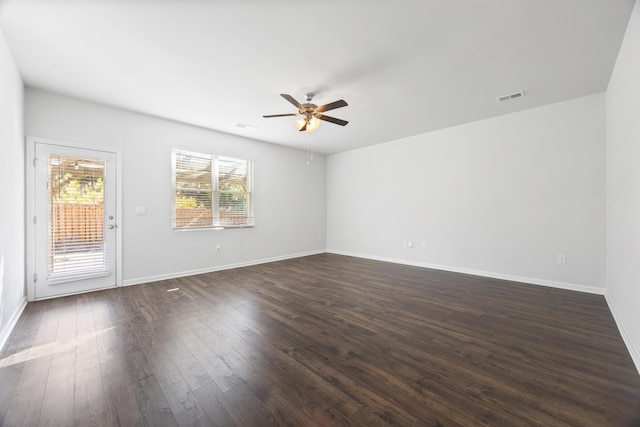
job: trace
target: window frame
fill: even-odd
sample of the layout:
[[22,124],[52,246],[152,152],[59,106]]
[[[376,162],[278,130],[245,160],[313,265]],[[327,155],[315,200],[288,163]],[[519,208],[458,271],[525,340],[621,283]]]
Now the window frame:
[[[172,210],[172,229],[176,231],[217,230],[243,228],[255,228],[254,199],[255,188],[254,185],[254,173],[255,161],[253,160],[231,155],[211,153],[200,150],[185,149],[177,147],[171,147]],[[211,189],[206,191],[211,193],[211,225],[201,226],[176,226],[178,206],[177,208],[176,198],[179,190],[178,185],[177,167],[178,165],[178,156],[185,153],[193,156],[197,156],[204,159],[208,158],[210,162],[211,172]],[[229,191],[220,189],[220,163],[225,160],[229,160],[244,163],[246,166],[246,174],[245,174],[246,190],[238,193],[246,195],[245,206],[245,223],[231,223],[223,221],[220,214],[220,196],[223,194],[229,194]]]

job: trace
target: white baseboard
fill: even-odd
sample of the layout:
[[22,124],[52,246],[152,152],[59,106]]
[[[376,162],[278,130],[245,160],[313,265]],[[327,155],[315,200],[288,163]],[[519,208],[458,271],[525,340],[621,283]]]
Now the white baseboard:
[[0,333],[0,352],[1,352],[8,339],[16,324],[20,316],[26,307],[27,303],[26,296],[22,301],[18,307],[14,312],[5,326]]
[[604,295],[606,289],[569,283],[553,281],[513,275],[456,267],[440,265],[422,262],[369,255],[328,249],[328,253],[350,256],[375,260],[394,263],[414,266],[445,271],[460,273],[478,276],[531,284],[569,290],[582,292],[600,295]]
[[638,372],[640,374],[640,352],[632,340],[630,336],[627,332],[617,311],[614,304],[607,292],[604,295],[609,308],[616,323],[618,329],[628,350]]
[[188,276],[213,272],[262,264],[272,262],[325,253],[327,251],[323,250],[319,250],[274,257],[247,261],[236,263],[217,266],[213,266],[200,269],[171,273],[125,280],[123,282],[123,286],[130,286],[139,284]]

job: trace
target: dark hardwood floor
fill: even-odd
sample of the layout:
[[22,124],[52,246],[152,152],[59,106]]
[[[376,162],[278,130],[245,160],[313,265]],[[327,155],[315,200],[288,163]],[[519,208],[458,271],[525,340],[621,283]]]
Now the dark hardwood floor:
[[587,294],[328,254],[320,255],[32,303],[28,305],[0,356],[0,424],[4,426],[40,425],[77,426],[107,425],[326,426],[415,426],[621,426],[640,425],[640,379],[603,297]]

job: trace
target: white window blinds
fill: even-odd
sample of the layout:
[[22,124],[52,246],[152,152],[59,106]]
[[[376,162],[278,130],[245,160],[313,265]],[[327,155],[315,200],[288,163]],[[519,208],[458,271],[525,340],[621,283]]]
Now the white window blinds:
[[104,233],[104,181],[105,161],[99,160],[49,155],[49,217],[48,280],[68,280],[74,277],[86,277],[107,273],[107,258],[106,241]]
[[254,225],[253,204],[253,162],[248,160],[182,150],[173,148],[172,153],[174,194],[173,213],[173,229],[214,228],[243,227]]

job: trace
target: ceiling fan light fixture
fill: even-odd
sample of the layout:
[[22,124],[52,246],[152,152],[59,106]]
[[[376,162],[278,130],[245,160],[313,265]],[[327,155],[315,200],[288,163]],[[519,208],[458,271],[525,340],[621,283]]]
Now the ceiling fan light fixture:
[[313,116],[308,120],[306,131],[308,133],[312,133],[320,127],[320,121],[317,117]]
[[300,118],[296,120],[295,119],[295,124],[298,130],[300,131],[306,124],[307,123],[305,118]]

